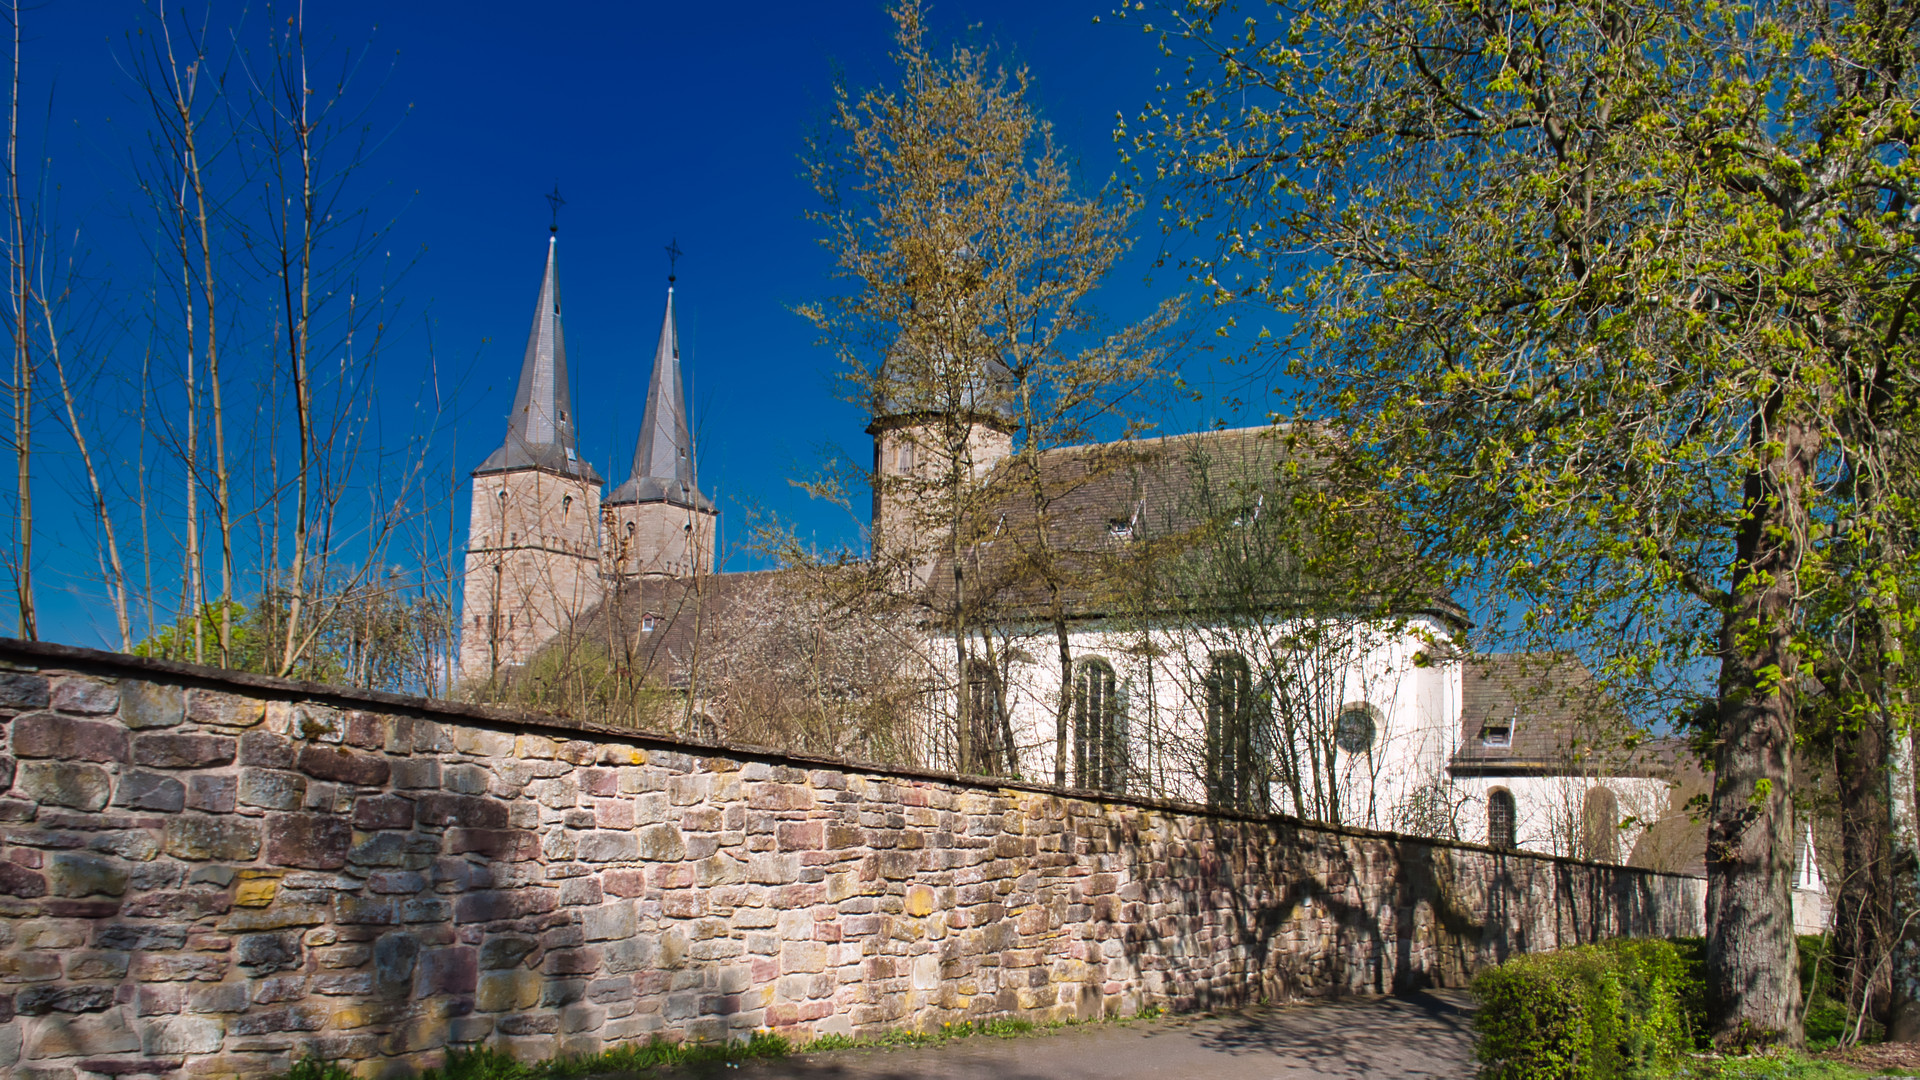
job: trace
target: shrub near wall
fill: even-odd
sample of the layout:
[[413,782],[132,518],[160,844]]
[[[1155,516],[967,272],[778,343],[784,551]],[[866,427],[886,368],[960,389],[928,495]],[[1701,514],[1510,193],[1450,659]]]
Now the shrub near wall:
[[1637,1066],[1668,1064],[1693,1047],[1697,1033],[1703,1030],[1704,986],[1698,975],[1697,942],[1625,940],[1513,958],[1480,974],[1472,985],[1482,1004],[1475,1020],[1484,1075],[1489,1080],[1610,1080]]

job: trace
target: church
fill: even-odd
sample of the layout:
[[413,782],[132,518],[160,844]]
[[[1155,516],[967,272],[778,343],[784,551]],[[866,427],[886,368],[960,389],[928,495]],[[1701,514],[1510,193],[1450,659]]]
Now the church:
[[[1282,451],[1268,426],[1053,448],[1033,459],[1048,485],[1053,542],[1084,572],[1070,589],[1041,589],[1010,539],[1036,511],[1015,495],[988,499],[978,542],[931,547],[909,575],[907,604],[889,618],[836,616],[797,571],[718,572],[714,555],[718,508],[698,487],[670,276],[639,435],[628,474],[603,496],[604,479],[581,455],[569,389],[556,235],[551,237],[505,439],[474,471],[458,666],[467,687],[496,688],[560,656],[588,656],[628,687],[624,699],[595,687],[574,706],[704,741],[754,743],[1257,812],[1673,869],[1698,859],[1669,827],[1688,786],[1673,748],[1596,754],[1615,722],[1576,660],[1539,666],[1511,657],[1464,657],[1465,614],[1441,601],[1381,613],[1303,615],[1297,604],[1204,604],[1179,580],[1156,594],[1118,587],[1130,559],[1201,535],[1226,536],[1239,560],[1271,515],[1262,483]],[[927,527],[904,484],[927,470],[937,417],[877,408],[873,423],[874,547]],[[986,412],[966,418],[968,454],[982,486],[1013,462],[1015,426]],[[960,571],[994,599],[992,623],[958,634],[942,623],[943,591]],[[772,729],[766,720],[792,705],[781,694],[802,698],[806,722]]]

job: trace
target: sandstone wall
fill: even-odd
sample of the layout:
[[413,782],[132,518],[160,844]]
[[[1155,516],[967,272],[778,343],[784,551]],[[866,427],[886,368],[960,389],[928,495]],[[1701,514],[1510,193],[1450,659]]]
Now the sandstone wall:
[[883,1030],[1007,1012],[1039,1019],[1450,984],[1506,954],[1614,934],[1699,933],[1702,889],[1694,879],[1159,805],[687,744],[481,709],[346,692],[48,646],[0,643],[0,1051],[0,1075],[49,1080],[121,1075],[250,1076],[279,1070],[297,1053],[344,1059],[371,1075],[431,1064],[450,1046],[497,1042],[523,1056],[586,1051],[652,1034],[715,1040],[768,1026],[798,1035]]

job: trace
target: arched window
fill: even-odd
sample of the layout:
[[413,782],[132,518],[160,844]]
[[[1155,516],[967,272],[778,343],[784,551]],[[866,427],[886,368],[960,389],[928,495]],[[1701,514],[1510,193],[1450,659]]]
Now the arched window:
[[1512,850],[1517,848],[1517,807],[1512,793],[1505,788],[1495,788],[1488,795],[1488,844],[1497,849]]
[[1113,667],[1103,658],[1093,657],[1079,661],[1074,679],[1072,713],[1074,738],[1075,784],[1083,788],[1114,792],[1124,792],[1127,763],[1124,722],[1117,694],[1117,683]]
[[1369,753],[1374,747],[1377,737],[1377,723],[1372,709],[1363,703],[1345,705],[1335,722],[1334,741],[1337,748],[1348,753],[1357,755]]
[[1580,857],[1601,862],[1618,862],[1619,807],[1616,795],[1605,785],[1597,785],[1587,790],[1583,801]]
[[1207,794],[1210,805],[1238,809],[1254,809],[1262,802],[1263,786],[1257,783],[1257,763],[1254,751],[1254,694],[1248,662],[1242,655],[1221,652],[1212,656],[1205,686],[1207,757]]
[[1011,759],[1010,732],[1000,703],[999,680],[993,666],[984,660],[968,661],[966,686],[968,709],[967,723],[968,743],[960,763],[960,771],[984,775],[999,775],[1009,770]]

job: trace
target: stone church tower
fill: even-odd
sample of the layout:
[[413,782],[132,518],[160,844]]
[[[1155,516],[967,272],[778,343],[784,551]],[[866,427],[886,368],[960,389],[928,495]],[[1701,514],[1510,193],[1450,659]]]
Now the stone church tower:
[[717,509],[697,488],[670,278],[665,317],[655,354],[644,417],[630,475],[602,505],[602,478],[580,457],[569,390],[555,237],[550,237],[545,271],[505,440],[475,471],[464,582],[459,670],[462,681],[482,682],[523,663],[601,601],[616,581],[641,576],[688,576],[713,570]]
[[460,665],[462,679],[487,681],[503,668],[524,663],[539,646],[565,629],[600,598],[598,521],[601,478],[579,455],[569,388],[557,263],[557,237],[550,237],[544,275],[505,440],[475,471],[464,586]]
[[683,391],[673,289],[670,276],[664,320],[656,348],[642,426],[634,454],[631,473],[605,500],[602,511],[605,527],[603,570],[611,576],[683,576],[714,571],[716,509],[697,487],[688,415]]

